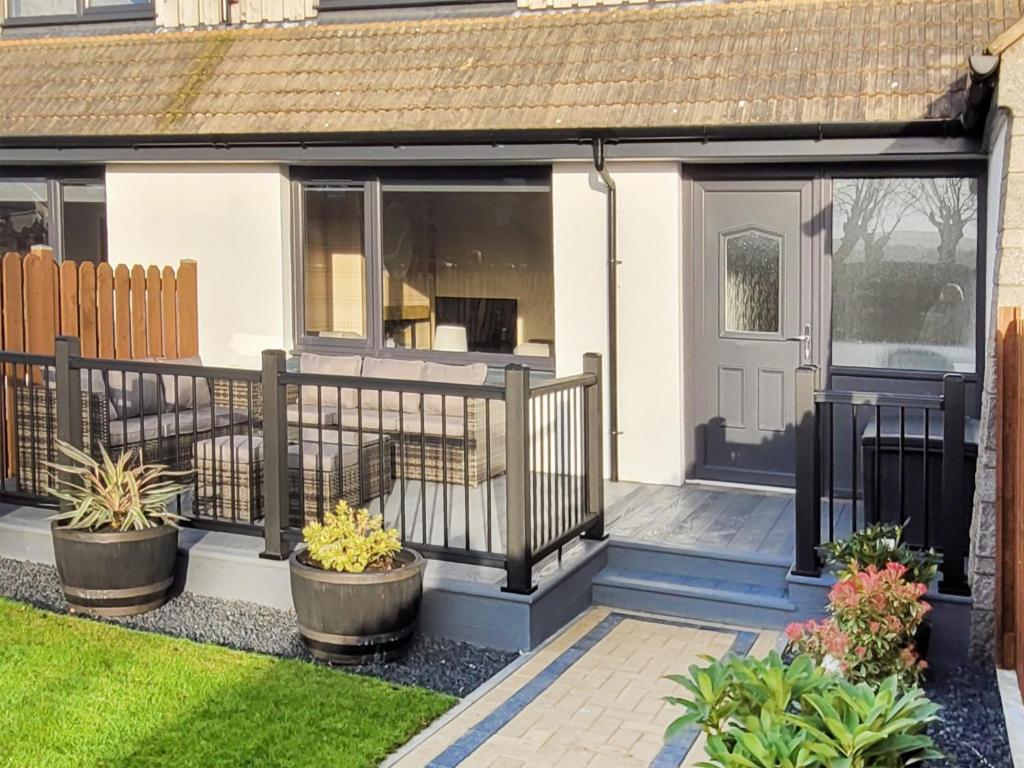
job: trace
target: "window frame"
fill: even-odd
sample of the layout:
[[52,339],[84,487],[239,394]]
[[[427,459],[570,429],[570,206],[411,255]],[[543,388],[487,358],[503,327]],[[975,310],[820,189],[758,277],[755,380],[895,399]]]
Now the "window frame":
[[[551,192],[550,165],[498,169],[426,168],[404,168],[369,170],[293,168],[291,173],[292,231],[292,338],[294,351],[327,354],[358,354],[387,359],[409,359],[451,364],[483,363],[493,368],[515,363],[540,371],[554,371],[556,338],[549,357],[482,352],[450,352],[385,346],[383,311],[383,270],[382,247],[383,232],[382,203],[384,187],[415,186],[444,188],[477,184],[502,187],[502,179],[510,189],[527,185]],[[367,308],[367,339],[327,338],[306,333],[304,300],[305,222],[304,190],[314,185],[363,186],[366,196],[364,207],[364,241],[366,250]],[[553,215],[550,236],[553,244]],[[554,285],[554,266],[552,262],[552,285]]]
[[[49,213],[48,236],[46,245],[52,249],[56,263],[61,264],[64,260],[64,186],[69,185],[99,185],[103,187],[106,202],[106,192],[105,175],[103,171],[90,168],[74,169],[39,167],[28,167],[22,168],[7,166],[0,170],[0,178],[28,182],[36,181],[45,183],[47,190],[47,204]],[[109,256],[109,238],[106,248]]]
[[[874,164],[840,163],[823,168],[820,175],[822,203],[824,212],[823,265],[820,287],[822,303],[822,317],[827,327],[823,359],[829,376],[844,376],[941,382],[944,376],[953,373],[962,375],[967,383],[978,382],[985,367],[985,343],[988,320],[986,313],[988,298],[986,282],[987,219],[987,167],[984,160],[950,159],[943,163],[930,162],[880,163]],[[883,179],[888,178],[962,178],[975,180],[978,207],[975,255],[975,344],[974,367],[972,371],[945,371],[840,365],[833,364],[833,335],[832,294],[833,288],[832,259],[834,228],[833,186],[836,179]]]
[[3,27],[30,27],[129,21],[155,20],[156,16],[155,4],[153,0],[144,4],[106,6],[94,8],[88,6],[87,0],[76,0],[76,12],[72,14],[39,15],[31,16],[15,16],[10,13],[11,5],[10,0],[5,0]]

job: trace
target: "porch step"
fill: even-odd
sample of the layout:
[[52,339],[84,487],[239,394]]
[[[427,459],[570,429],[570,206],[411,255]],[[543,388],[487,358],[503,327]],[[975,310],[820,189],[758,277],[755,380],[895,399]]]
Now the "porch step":
[[784,591],[788,588],[786,579],[791,563],[790,559],[748,552],[731,552],[700,549],[613,537],[609,540],[607,568],[622,572],[635,571],[653,572],[669,576],[687,576],[745,585],[760,585]]
[[625,570],[609,566],[596,576],[593,583],[593,599],[595,604],[740,625],[779,629],[795,619],[796,608],[784,586],[666,573],[662,571]]

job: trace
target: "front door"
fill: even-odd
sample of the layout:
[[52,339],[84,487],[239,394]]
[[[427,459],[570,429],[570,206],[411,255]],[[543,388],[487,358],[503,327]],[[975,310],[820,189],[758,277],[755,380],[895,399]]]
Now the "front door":
[[699,478],[774,485],[792,485],[794,466],[794,381],[796,367],[813,358],[812,279],[810,264],[810,181],[699,181],[694,183],[693,296],[692,348],[697,357],[686,362],[694,367],[694,406],[691,411],[696,457],[694,472]]

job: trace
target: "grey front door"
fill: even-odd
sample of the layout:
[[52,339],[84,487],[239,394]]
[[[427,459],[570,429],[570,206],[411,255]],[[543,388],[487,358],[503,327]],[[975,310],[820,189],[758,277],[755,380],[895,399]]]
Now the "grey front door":
[[697,355],[687,363],[694,366],[695,406],[691,411],[696,452],[695,473],[700,478],[775,485],[792,485],[794,465],[794,382],[796,366],[811,360],[813,346],[810,214],[810,181],[699,181],[694,184],[693,301],[692,345]]

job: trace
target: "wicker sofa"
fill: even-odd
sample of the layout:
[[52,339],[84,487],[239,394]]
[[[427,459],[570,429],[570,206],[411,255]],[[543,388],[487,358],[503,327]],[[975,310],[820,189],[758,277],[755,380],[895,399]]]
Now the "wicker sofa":
[[[196,378],[194,389],[191,377],[162,375],[157,373],[128,374],[128,386],[119,385],[120,373],[82,370],[82,441],[94,457],[99,458],[101,445],[115,458],[127,450],[140,449],[146,462],[163,464],[174,469],[191,469],[195,443],[233,431],[261,428],[262,405],[259,386],[253,388],[252,397],[240,398],[240,384],[231,385],[227,380]],[[45,488],[52,483],[45,462],[59,461],[54,442],[57,432],[56,388],[52,380],[14,386],[15,444],[19,490],[32,495],[45,495]],[[202,365],[198,358],[166,361],[190,365]]]
[[[390,437],[395,455],[394,465],[396,476],[411,480],[477,485],[506,471],[504,401],[446,395],[425,395],[384,391],[379,395],[375,389],[320,389],[303,386],[301,394],[293,392],[288,410],[289,423],[303,427],[304,440],[334,439],[338,429],[386,436]],[[484,364],[451,365],[409,360],[386,360],[353,356],[335,357],[305,353],[300,358],[300,370],[305,373],[358,376],[366,380],[366,387],[373,387],[373,379],[407,380],[466,385],[483,385],[488,371]]]

